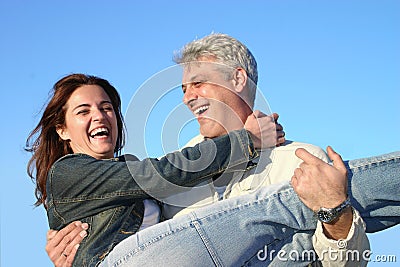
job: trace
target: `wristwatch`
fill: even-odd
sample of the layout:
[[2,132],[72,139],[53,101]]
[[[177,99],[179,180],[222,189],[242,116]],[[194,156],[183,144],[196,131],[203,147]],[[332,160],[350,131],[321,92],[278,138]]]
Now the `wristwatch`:
[[327,208],[321,207],[316,213],[318,220],[324,223],[333,223],[339,216],[347,207],[351,206],[350,200],[348,197],[345,201],[338,206],[334,208]]

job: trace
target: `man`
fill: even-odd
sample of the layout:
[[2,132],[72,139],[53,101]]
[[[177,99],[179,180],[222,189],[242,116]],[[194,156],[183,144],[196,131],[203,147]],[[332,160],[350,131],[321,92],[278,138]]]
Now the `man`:
[[[239,124],[243,124],[248,115],[252,113],[254,104],[258,77],[256,61],[250,51],[237,40],[229,36],[221,34],[212,34],[203,38],[186,44],[175,59],[176,63],[182,64],[184,69],[182,86],[184,94],[183,101],[197,118],[200,128],[201,135],[189,142],[188,146],[194,145],[205,138],[212,138],[223,134]],[[346,200],[347,194],[347,180],[335,181],[329,185],[322,183],[323,187],[302,178],[301,169],[295,170],[303,161],[294,155],[297,148],[303,148],[324,161],[328,161],[326,154],[319,148],[312,145],[295,142],[287,142],[272,150],[263,150],[256,168],[245,173],[225,174],[206,186],[194,188],[191,192],[183,193],[164,200],[167,204],[164,208],[164,215],[168,218],[177,215],[187,213],[192,209],[227,198],[250,193],[260,187],[290,180],[293,176],[292,183],[299,196],[310,209],[317,210],[321,207],[333,208],[338,206]],[[364,224],[355,211],[353,219],[352,208],[345,208],[333,224],[319,222],[314,239],[314,248],[321,253],[325,249],[328,238],[336,240],[343,239],[348,243],[349,248],[366,250],[369,246],[364,230]],[[168,203],[190,206],[179,211],[180,207],[168,205]],[[334,151],[328,150],[331,156],[335,155]],[[300,252],[301,248],[293,247]]]
[[[361,253],[369,248],[362,219],[355,210],[349,207],[347,200],[347,184],[345,166],[340,164],[340,157],[328,148],[328,153],[335,161],[335,174],[319,181],[306,173],[307,165],[314,166],[317,159],[300,149],[297,153],[306,162],[300,166],[302,160],[295,156],[296,149],[303,148],[327,162],[328,158],[321,149],[311,145],[292,142],[288,142],[272,150],[266,149],[261,152],[260,160],[256,167],[244,173],[228,173],[216,178],[210,183],[197,187],[186,193],[182,193],[163,200],[165,204],[163,215],[167,218],[186,213],[193,209],[224,199],[253,192],[260,187],[291,180],[294,188],[305,204],[315,211],[321,207],[328,208],[337,208],[341,211],[331,218],[323,216],[318,224],[311,244],[310,240],[313,232],[296,233],[291,240],[277,240],[284,251],[294,250],[300,251],[314,247],[323,263],[331,261],[323,252],[329,248],[343,254],[348,250],[357,250]],[[226,35],[213,34],[187,44],[176,59],[177,63],[182,64],[184,69],[182,86],[184,94],[184,102],[195,115],[200,125],[200,135],[187,145],[192,145],[206,138],[212,138],[223,134],[231,129],[243,124],[245,120],[253,111],[257,79],[257,69],[254,57],[243,44]],[[69,257],[58,257],[58,267],[70,260],[77,247],[69,240],[88,225],[77,223],[64,229],[62,233],[50,232],[47,238],[53,241],[53,245],[47,248],[50,258],[57,259],[50,254],[57,250],[59,256],[59,250],[53,248],[58,244]],[[360,262],[348,262],[345,257],[335,260],[336,266],[365,264],[365,259]],[[264,264],[259,257],[254,259],[254,264]],[[254,116],[265,116],[258,112],[254,112]],[[341,247],[340,242],[346,242],[347,247]],[[271,261],[278,264],[279,260],[275,257]],[[69,246],[61,245],[69,242]],[[81,239],[84,232],[77,239]]]

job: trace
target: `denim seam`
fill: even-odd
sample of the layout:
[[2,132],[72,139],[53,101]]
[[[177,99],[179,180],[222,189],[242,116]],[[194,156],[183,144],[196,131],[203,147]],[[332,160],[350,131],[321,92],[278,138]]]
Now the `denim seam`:
[[[93,256],[89,263],[92,264],[97,262],[98,265],[102,260],[102,256],[103,256],[103,260],[109,252],[113,249],[115,241],[115,238],[114,241],[112,241],[104,251],[98,253]],[[113,211],[113,213],[104,229],[108,229],[111,223],[116,215],[117,211],[115,208]],[[122,224],[120,228],[118,231],[120,231],[122,227]],[[88,232],[90,232],[89,230]]]
[[215,252],[211,243],[207,237],[206,233],[203,231],[198,220],[196,218],[195,214],[192,212],[190,215],[192,222],[193,225],[196,231],[199,235],[211,258],[216,267],[217,266],[223,267],[223,265],[217,254]]
[[166,237],[170,236],[172,234],[177,233],[189,227],[190,226],[183,226],[185,227],[180,227],[172,231],[169,231],[161,234],[153,238],[145,243],[141,244],[136,248],[132,250],[123,256],[124,257],[119,258],[117,262],[112,265],[114,266],[118,266],[123,263],[125,262],[131,257],[141,251],[152,245],[152,244],[157,242],[161,240]]
[[292,188],[290,188],[277,192],[271,194],[266,197],[260,199],[254,200],[250,202],[244,203],[239,204],[234,207],[230,207],[227,209],[222,210],[208,215],[200,218],[196,218],[199,220],[201,220],[218,215],[224,213],[228,211],[237,210],[235,209],[240,209],[251,206],[255,204],[258,204],[262,202],[267,202],[272,198],[276,198],[281,196],[283,197],[288,196],[292,195],[291,194]]
[[[369,159],[364,161],[363,159],[357,160],[349,161],[349,166],[352,168],[357,168],[371,165],[378,164],[384,164],[393,161],[395,162],[400,160],[399,156],[397,155],[393,155],[389,157],[384,158],[386,157],[382,156],[380,159],[380,157],[376,157],[373,161],[369,158]],[[354,165],[350,163],[355,162],[359,164]]]
[[394,157],[392,158],[386,158],[379,160],[371,161],[363,163],[361,161],[359,164],[355,165],[350,164],[350,162],[349,161],[349,166],[352,171],[356,170],[357,171],[367,169],[371,166],[378,165],[376,166],[386,165],[393,161],[394,162],[399,161],[399,159],[398,157]]
[[[56,204],[54,201],[54,197],[52,193],[50,193],[51,197],[50,197],[54,212],[54,216],[60,220],[64,225],[66,222],[65,218],[58,212]],[[50,186],[53,187],[53,177],[55,168],[53,164],[49,172]],[[55,191],[52,188],[51,192]],[[47,207],[48,211],[50,207]]]
[[[72,198],[68,198],[64,197],[61,199],[53,199],[54,204],[62,204],[80,202],[90,200],[102,200],[111,198],[116,197],[124,196],[128,196],[132,195],[133,196],[137,196],[136,192],[138,192],[142,195],[142,190],[132,190],[134,191],[124,192],[116,192],[103,195],[95,196],[87,197],[89,196],[84,196]],[[138,199],[142,199],[142,197],[137,197]]]

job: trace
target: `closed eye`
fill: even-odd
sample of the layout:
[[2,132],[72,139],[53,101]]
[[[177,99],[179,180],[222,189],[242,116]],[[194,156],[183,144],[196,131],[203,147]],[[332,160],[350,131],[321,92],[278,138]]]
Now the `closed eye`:
[[84,115],[89,113],[91,111],[87,109],[82,109],[84,110],[80,110],[76,113],[79,115]]
[[183,84],[182,85],[182,90],[183,94],[185,94],[188,88],[196,88],[196,89],[201,87],[205,82],[206,84],[206,81],[193,81],[195,82],[191,82]]
[[194,88],[198,88],[203,85],[204,82],[205,84],[205,81],[195,81],[197,82],[193,82],[192,85]]
[[113,111],[113,107],[111,106],[106,106],[102,108],[104,111]]

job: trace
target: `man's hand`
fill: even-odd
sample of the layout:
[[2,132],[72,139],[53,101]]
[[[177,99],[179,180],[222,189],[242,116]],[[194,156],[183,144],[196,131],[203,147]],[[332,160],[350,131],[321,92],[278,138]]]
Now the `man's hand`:
[[[291,181],[292,186],[304,204],[314,211],[317,211],[320,207],[331,208],[336,207],[346,200],[347,196],[347,170],[342,160],[340,155],[333,151],[332,147],[327,147],[327,153],[333,162],[333,166],[328,164],[301,148],[296,150],[296,155],[304,161],[295,171]],[[352,211],[348,208],[340,215],[338,220],[331,224],[323,224],[325,234],[330,238],[337,239],[342,239],[346,238],[352,223]]]
[[258,110],[255,110],[252,114],[248,116],[244,126],[247,131],[251,134],[252,140],[255,148],[266,148],[273,147],[284,142],[284,136],[283,127],[279,124],[275,122],[279,116],[279,115],[275,113],[271,116],[265,114]]
[[56,267],[71,267],[80,243],[87,234],[88,224],[76,221],[71,223],[59,231],[51,230],[47,231],[47,243],[45,248],[48,255],[50,259]]

